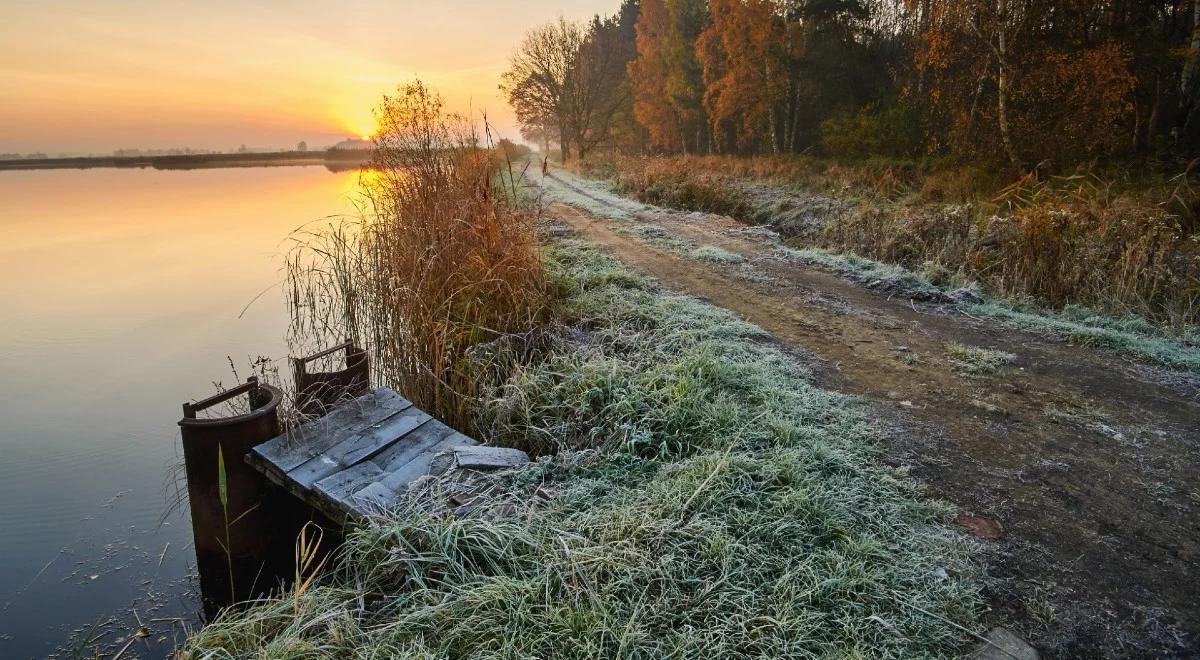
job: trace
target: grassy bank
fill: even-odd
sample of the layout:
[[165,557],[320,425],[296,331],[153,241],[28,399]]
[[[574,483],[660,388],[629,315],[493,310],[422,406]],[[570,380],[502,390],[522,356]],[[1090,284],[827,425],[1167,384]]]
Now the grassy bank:
[[565,242],[546,255],[562,322],[535,359],[483,394],[475,426],[487,440],[553,455],[509,474],[504,483],[519,503],[515,516],[437,520],[410,506],[353,533],[339,561],[309,588],[226,614],[188,640],[183,657],[634,657],[934,657],[955,655],[970,638],[955,624],[972,627],[980,602],[970,560],[972,545],[946,525],[947,508],[926,500],[911,479],[881,463],[880,434],[853,400],[815,387],[795,356],[784,354],[760,330],[695,299],[672,294],[580,243]]
[[1008,182],[972,168],[886,162],[847,165],[810,158],[663,157],[587,162],[582,172],[611,181],[618,192],[655,205],[725,214],[752,223],[772,225],[797,247],[847,252],[915,271],[940,284],[976,282],[995,296],[1029,300],[1053,308],[1079,304],[1119,316],[1136,314],[1177,330],[1200,322],[1200,187],[1188,172],[1173,178],[1109,179],[1092,173]]
[[[962,299],[958,306],[968,315],[993,319],[1014,327],[1055,337],[1084,345],[1099,347],[1130,355],[1148,363],[1200,375],[1200,325],[1182,324],[1174,327],[1157,325],[1135,314],[1119,316],[1106,315],[1084,306],[1068,305],[1058,310],[1048,310],[1035,304],[987,296],[972,287],[968,298]],[[864,284],[882,281],[898,285],[911,295],[929,298],[939,296],[952,301],[957,293],[950,291],[954,284],[943,281],[940,286],[924,274],[851,254],[836,253],[820,248],[793,249],[788,247],[785,251],[787,257],[829,268]]]

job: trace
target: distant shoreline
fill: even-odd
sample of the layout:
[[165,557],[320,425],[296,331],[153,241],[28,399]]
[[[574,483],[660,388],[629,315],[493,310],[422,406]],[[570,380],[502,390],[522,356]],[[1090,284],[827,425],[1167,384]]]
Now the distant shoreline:
[[301,166],[325,165],[333,169],[350,169],[359,167],[369,161],[372,152],[364,150],[328,150],[324,151],[287,151],[263,153],[234,153],[137,156],[117,156],[5,159],[0,161],[0,171],[60,169],[130,168],[151,168],[159,170],[246,167]]

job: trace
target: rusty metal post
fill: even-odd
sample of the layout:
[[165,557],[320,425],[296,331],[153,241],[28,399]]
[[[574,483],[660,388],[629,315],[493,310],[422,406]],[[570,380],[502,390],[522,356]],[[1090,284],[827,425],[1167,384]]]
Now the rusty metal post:
[[[264,570],[264,565],[273,562],[282,542],[291,545],[285,531],[277,528],[278,516],[273,515],[278,494],[265,479],[242,459],[253,447],[281,433],[278,407],[282,400],[282,391],[251,376],[244,384],[195,403],[184,403],[180,424],[197,561],[206,615],[211,616],[225,606],[251,597],[258,592],[274,586],[274,571]],[[248,412],[224,417],[198,417],[196,413],[243,395],[248,396]]]

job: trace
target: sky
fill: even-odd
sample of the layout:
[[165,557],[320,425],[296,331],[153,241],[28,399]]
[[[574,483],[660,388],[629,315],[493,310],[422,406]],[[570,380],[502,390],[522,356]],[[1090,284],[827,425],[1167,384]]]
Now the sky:
[[514,117],[497,88],[508,57],[526,29],[562,16],[576,21],[616,11],[620,0],[561,0],[552,3],[533,0],[275,0],[4,0],[0,28],[0,153],[106,153],[123,148],[151,149],[181,147],[229,150],[244,144],[253,148],[294,147],[301,139],[314,147],[369,133],[373,127],[371,110],[382,94],[417,76],[443,94],[450,110],[484,112],[501,134],[517,137]]

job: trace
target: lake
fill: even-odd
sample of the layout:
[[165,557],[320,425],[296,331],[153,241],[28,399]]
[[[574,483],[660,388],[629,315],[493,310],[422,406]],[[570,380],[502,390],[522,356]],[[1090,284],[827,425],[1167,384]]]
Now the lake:
[[348,212],[357,173],[332,173],[321,166],[173,171],[104,169],[0,172],[0,597],[0,658],[43,657],[63,645],[120,647],[141,622],[151,629],[151,637],[137,641],[124,657],[160,657],[196,623],[199,609],[190,526],[185,506],[169,512],[175,493],[175,468],[182,463],[177,423],[182,402],[215,393],[214,383],[234,384],[249,374],[256,357],[285,358],[286,310],[278,284],[288,233],[325,215]]

